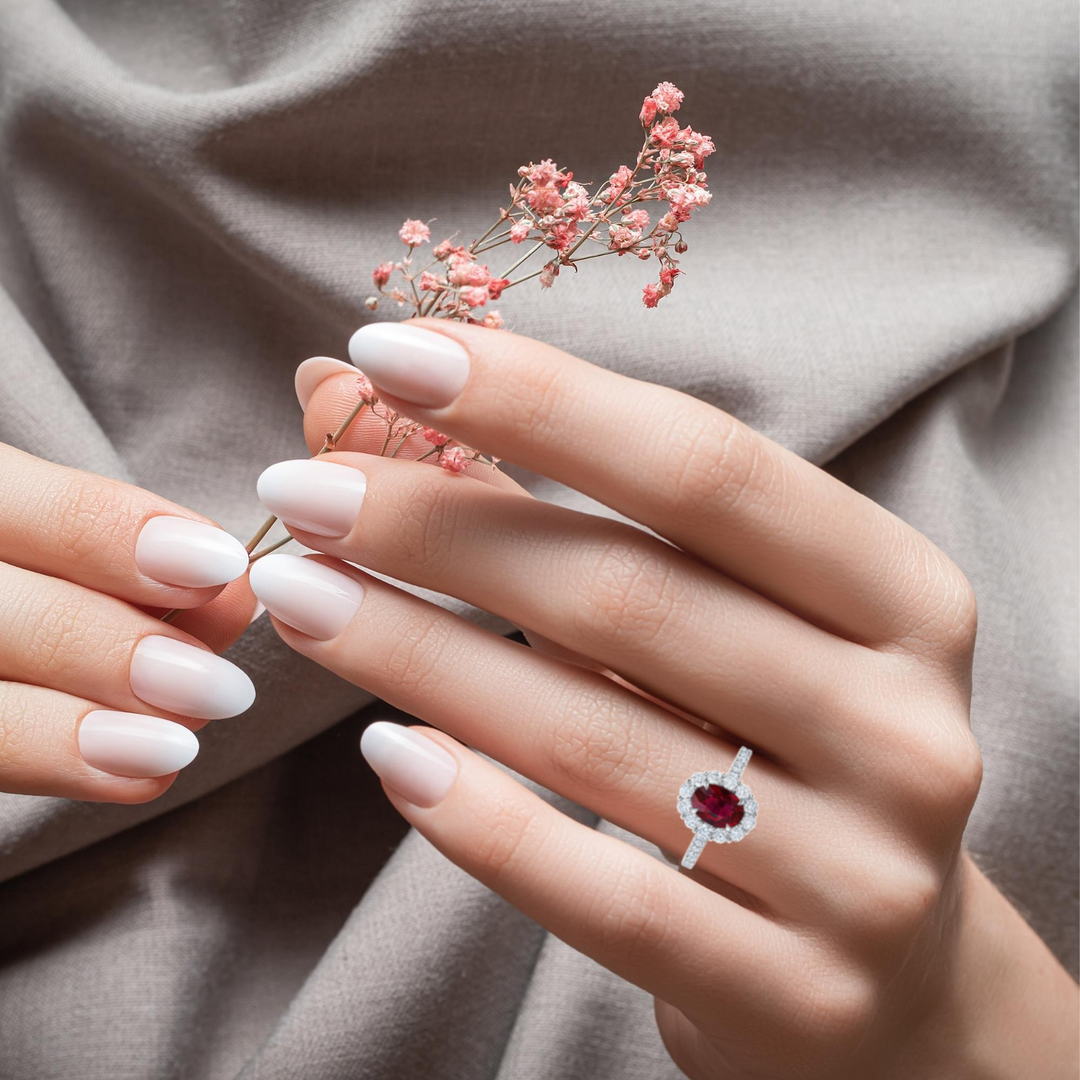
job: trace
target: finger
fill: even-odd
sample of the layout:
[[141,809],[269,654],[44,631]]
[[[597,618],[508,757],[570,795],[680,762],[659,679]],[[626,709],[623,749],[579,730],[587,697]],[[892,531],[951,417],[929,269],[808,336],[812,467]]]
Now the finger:
[[[290,647],[402,710],[424,720],[681,858],[693,837],[674,808],[681,784],[696,772],[726,768],[740,746],[675,718],[652,702],[616,684],[602,674],[566,663],[490,632],[442,608],[327,557],[273,554],[253,564],[251,586],[272,615],[276,630]],[[815,829],[836,828],[840,817],[823,797],[759,754],[746,781],[759,805],[770,808],[746,843],[707,846],[697,865],[778,910],[842,913],[850,893],[835,886],[842,852],[830,852],[803,875],[792,875],[791,867],[803,861],[803,845]],[[843,881],[854,890],[859,876],[844,868]],[[815,776],[824,788],[837,777]],[[877,789],[878,803],[886,803],[886,793]]]
[[83,800],[131,804],[146,802],[159,796],[172,784],[177,772],[191,762],[198,752],[198,738],[185,726],[156,716],[107,710],[98,703],[45,688],[12,682],[0,682],[0,790],[18,794],[45,795]]
[[[355,407],[359,398],[356,368],[343,371],[336,360],[330,365],[325,364],[326,358],[314,358],[301,364],[297,371],[298,395],[303,384],[305,396],[304,434],[310,451],[314,455],[322,449],[329,434],[336,432]],[[391,422],[392,413],[380,404],[362,409],[336,444],[336,449],[388,455],[392,453],[395,459],[410,460],[425,458],[425,464],[437,465],[438,457],[432,453],[435,445],[421,433],[401,435],[413,426],[402,420]],[[526,494],[523,488],[503,472],[485,462],[468,461],[464,474],[500,489]]]
[[215,653],[223,653],[241,636],[251,623],[255,615],[257,602],[251,591],[246,574],[227,585],[205,605],[196,608],[184,610],[170,623],[173,627],[201,641]]
[[249,708],[256,693],[249,677],[238,667],[207,649],[198,640],[118,600],[72,583],[0,563],[0,679],[32,684],[91,699],[111,709],[139,712],[165,711],[170,716],[213,720],[234,716]]
[[[304,545],[402,581],[459,598],[552,639],[565,648],[588,657],[674,705],[748,737],[775,757],[807,766],[851,740],[841,701],[847,703],[853,691],[835,678],[837,670],[863,668],[860,686],[876,689],[892,662],[817,628],[670,545],[632,526],[492,489],[437,470],[365,455],[334,453],[319,459],[277,463],[259,477],[258,495]],[[799,701],[799,723],[792,724],[792,700]]]
[[[544,344],[510,334],[436,319],[404,324],[370,324],[357,331],[350,343],[351,358],[371,378],[384,401],[468,444],[578,488],[724,570],[727,574],[821,625],[869,645],[918,636],[939,612],[956,606],[963,579],[948,559],[924,537],[866,498],[721,411],[684,394],[600,369]],[[912,596],[911,581],[928,582]]]
[[735,1030],[749,1022],[760,1023],[763,1014],[780,1018],[791,1005],[791,962],[800,945],[793,933],[695,883],[646,854],[568,818],[501,771],[441,733],[380,722],[367,727],[361,743],[366,758],[383,779],[389,797],[399,812],[447,857],[567,943],[629,981],[694,1016],[709,1015],[710,1027],[716,1024],[715,1008],[701,994],[720,970],[739,973],[740,993],[723,1019]]
[[0,443],[0,561],[78,583],[137,604],[167,609],[194,607],[208,602],[225,583],[242,575],[247,567],[247,555],[241,543],[207,519],[136,487],[47,462]]

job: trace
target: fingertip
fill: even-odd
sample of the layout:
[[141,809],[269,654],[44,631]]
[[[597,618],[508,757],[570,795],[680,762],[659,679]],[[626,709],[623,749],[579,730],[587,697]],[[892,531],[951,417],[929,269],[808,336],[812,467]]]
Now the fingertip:
[[329,357],[317,356],[303,361],[297,368],[294,379],[295,389],[302,411],[306,411],[310,399],[319,385],[332,375],[343,373],[356,373],[356,369],[349,363]]

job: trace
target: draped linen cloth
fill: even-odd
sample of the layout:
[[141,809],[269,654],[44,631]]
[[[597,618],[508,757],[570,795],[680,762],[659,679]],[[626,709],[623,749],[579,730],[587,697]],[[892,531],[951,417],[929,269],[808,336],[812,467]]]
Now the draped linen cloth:
[[[211,516],[245,540],[261,519],[253,482],[266,464],[305,453],[291,373],[310,354],[344,355],[347,337],[364,318],[370,268],[394,251],[403,217],[437,218],[436,234],[486,228],[519,164],[550,155],[582,179],[601,180],[637,150],[639,100],[662,78],[687,91],[682,118],[715,137],[711,206],[692,221],[677,289],[653,312],[639,302],[651,270],[629,260],[596,261],[546,292],[523,286],[499,304],[512,327],[616,370],[682,389],[727,410],[890,508],[941,545],[972,579],[981,605],[972,721],[985,757],[985,781],[965,839],[976,859],[1074,974],[1077,966],[1077,10],[1068,0],[913,0],[901,5],[861,0],[716,0],[685,3],[361,0],[17,0],[0,6],[0,440],[54,460],[134,482]],[[656,1034],[649,998],[548,935],[406,831],[355,748],[363,724],[393,711],[285,649],[263,618],[229,652],[254,678],[260,695],[250,713],[203,729],[201,755],[159,802],[132,808],[0,795],[0,1075],[11,1080],[165,1078],[518,1080],[676,1077]],[[576,493],[517,472],[539,496],[596,510]],[[585,811],[555,801],[583,821],[616,832]]]

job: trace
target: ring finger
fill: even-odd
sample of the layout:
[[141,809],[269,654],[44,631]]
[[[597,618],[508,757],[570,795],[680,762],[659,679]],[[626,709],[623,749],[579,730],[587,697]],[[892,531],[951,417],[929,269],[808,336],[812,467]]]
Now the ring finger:
[[[681,784],[696,771],[727,769],[739,746],[674,718],[672,714],[600,674],[538,652],[491,633],[436,606],[324,556],[304,558],[277,553],[253,564],[251,586],[274,618],[279,633],[290,646],[338,674],[623,827],[680,856],[693,837],[676,812],[675,799]],[[829,852],[804,874],[793,874],[810,831],[835,825],[843,811],[760,755],[744,779],[763,809],[751,843],[707,847],[697,866],[776,908],[842,912],[844,900],[835,884],[838,877],[858,892],[857,874],[837,874],[843,850]],[[807,892],[817,902],[807,908]]]

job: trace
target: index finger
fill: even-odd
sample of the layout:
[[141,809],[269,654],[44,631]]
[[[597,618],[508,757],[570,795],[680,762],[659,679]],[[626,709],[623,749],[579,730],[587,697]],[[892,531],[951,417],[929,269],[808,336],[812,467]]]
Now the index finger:
[[607,371],[540,342],[505,332],[428,318],[399,324],[368,324],[350,339],[350,356],[390,404],[468,444],[570,485],[637,521],[812,622],[867,645],[915,637],[946,605],[955,609],[966,585],[957,569],[930,541],[880,506],[724,412],[686,394]]

